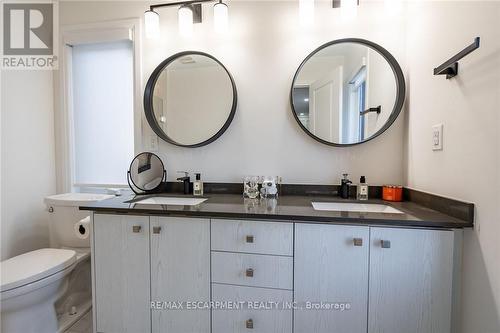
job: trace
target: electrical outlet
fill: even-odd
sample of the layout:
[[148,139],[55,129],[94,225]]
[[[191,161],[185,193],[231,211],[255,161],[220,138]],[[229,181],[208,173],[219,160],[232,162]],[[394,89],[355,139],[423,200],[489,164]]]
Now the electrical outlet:
[[443,124],[438,124],[433,126],[432,127],[432,148],[434,151],[439,150],[443,150]]

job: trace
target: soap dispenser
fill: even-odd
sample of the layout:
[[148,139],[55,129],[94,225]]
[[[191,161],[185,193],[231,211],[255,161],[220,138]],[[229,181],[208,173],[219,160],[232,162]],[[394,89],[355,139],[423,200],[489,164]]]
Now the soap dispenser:
[[196,173],[195,176],[195,180],[193,184],[193,195],[198,196],[202,196],[203,194],[203,183],[201,180],[201,175],[200,173]]
[[346,173],[343,174],[343,179],[341,180],[341,184],[339,192],[339,196],[344,199],[348,199],[349,197],[349,184],[353,183],[347,178],[348,174]]
[[368,200],[368,184],[366,184],[366,180],[365,176],[361,176],[360,178],[360,182],[358,186],[357,195],[357,199],[360,200]]

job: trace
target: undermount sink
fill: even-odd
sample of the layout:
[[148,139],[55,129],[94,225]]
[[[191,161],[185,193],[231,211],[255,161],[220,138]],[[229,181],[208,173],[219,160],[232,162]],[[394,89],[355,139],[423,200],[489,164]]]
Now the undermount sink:
[[162,197],[151,197],[135,202],[137,204],[163,205],[177,205],[192,206],[200,204],[207,200],[207,198],[194,198],[172,197]]
[[353,203],[329,202],[312,202],[312,205],[315,210],[326,211],[334,211],[351,212],[374,213],[383,213],[400,214],[404,213],[390,206],[382,204],[375,204]]

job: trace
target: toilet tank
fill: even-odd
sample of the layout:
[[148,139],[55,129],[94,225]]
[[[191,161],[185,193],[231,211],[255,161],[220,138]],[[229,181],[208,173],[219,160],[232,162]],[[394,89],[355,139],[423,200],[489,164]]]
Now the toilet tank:
[[44,201],[47,207],[49,214],[50,244],[52,248],[70,247],[73,248],[86,248],[90,247],[90,237],[83,239],[76,234],[84,229],[75,228],[75,224],[90,216],[90,211],[80,211],[78,207],[94,202],[105,200],[114,197],[113,195],[85,193],[65,193],[46,197]]

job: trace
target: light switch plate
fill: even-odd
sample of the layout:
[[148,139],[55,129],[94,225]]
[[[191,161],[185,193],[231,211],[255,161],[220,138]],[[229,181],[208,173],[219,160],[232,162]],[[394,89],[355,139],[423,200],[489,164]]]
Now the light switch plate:
[[149,150],[152,152],[157,152],[158,150],[158,136],[152,133],[150,133],[149,138]]
[[432,149],[435,151],[439,150],[443,150],[443,124],[438,124],[433,126],[432,127]]

